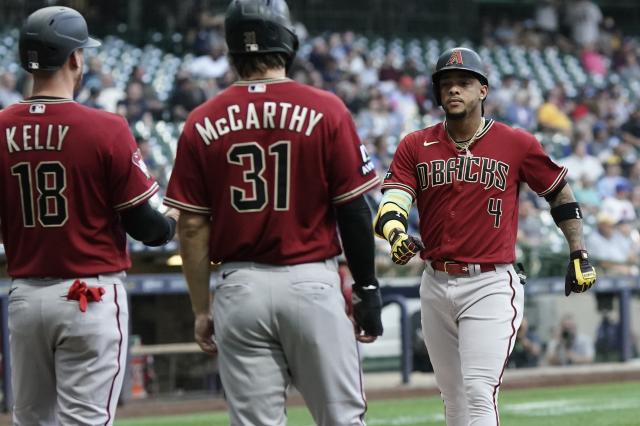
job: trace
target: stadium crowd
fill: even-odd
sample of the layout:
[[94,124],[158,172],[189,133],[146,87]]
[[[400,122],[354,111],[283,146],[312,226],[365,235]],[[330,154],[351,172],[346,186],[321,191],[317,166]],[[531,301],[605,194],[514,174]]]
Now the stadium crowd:
[[[640,100],[629,87],[640,78],[640,42],[617,29],[612,19],[603,17],[598,7],[589,0],[570,1],[564,10],[554,1],[541,1],[531,19],[520,21],[499,18],[484,25],[480,45],[487,48],[498,46],[508,49],[514,47],[537,50],[553,49],[576,56],[588,78],[587,83],[575,86],[557,77],[553,85],[543,89],[521,73],[502,73],[501,78],[491,80],[490,93],[484,106],[486,116],[533,132],[557,162],[569,168],[568,178],[586,214],[587,245],[593,258],[606,273],[637,275],[640,255],[640,234],[636,227],[640,210]],[[430,77],[433,64],[413,54],[411,48],[378,48],[374,40],[348,32],[309,37],[303,25],[299,23],[297,31],[303,41],[300,54],[290,69],[291,78],[334,92],[342,98],[356,119],[359,134],[369,151],[381,176],[386,171],[397,143],[405,133],[443,120],[443,111],[433,102]],[[181,123],[192,109],[230,84],[235,78],[226,57],[221,17],[204,12],[198,17],[199,27],[186,34],[192,50],[176,71],[168,93],[158,93],[144,64],[135,64],[125,82],[116,79],[109,65],[99,56],[90,58],[78,101],[123,115],[131,125],[147,164],[162,185],[166,183],[172,164],[158,155],[159,146],[150,130],[159,123]],[[544,201],[526,188],[522,188],[518,247],[531,275],[557,274],[564,265],[551,263],[549,254],[564,252],[563,239],[543,205]],[[0,108],[10,105],[29,93],[30,83],[27,74],[0,67]],[[384,241],[380,241],[379,267],[383,274],[396,274],[399,270],[388,261]],[[414,213],[410,224],[418,224]]]

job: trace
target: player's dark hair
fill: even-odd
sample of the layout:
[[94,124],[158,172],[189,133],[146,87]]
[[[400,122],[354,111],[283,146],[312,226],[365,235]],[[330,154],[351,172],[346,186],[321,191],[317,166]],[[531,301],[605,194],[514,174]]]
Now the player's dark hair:
[[266,53],[264,54],[230,54],[229,56],[231,64],[236,70],[238,74],[241,78],[246,78],[255,74],[263,74],[272,69],[285,68],[287,63],[287,56],[282,53]]

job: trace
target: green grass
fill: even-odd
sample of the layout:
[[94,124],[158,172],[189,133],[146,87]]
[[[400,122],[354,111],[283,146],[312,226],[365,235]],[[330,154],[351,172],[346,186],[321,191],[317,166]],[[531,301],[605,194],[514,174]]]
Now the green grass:
[[[640,382],[621,383],[521,390],[506,390],[501,393],[500,402],[501,424],[508,425],[529,426],[640,426]],[[367,422],[368,426],[409,426],[444,425],[442,402],[437,397],[370,401]],[[228,419],[225,413],[207,413],[198,415],[153,417],[116,420],[115,426],[221,426],[228,425]],[[310,426],[314,424],[305,407],[296,407],[289,410],[289,426]]]

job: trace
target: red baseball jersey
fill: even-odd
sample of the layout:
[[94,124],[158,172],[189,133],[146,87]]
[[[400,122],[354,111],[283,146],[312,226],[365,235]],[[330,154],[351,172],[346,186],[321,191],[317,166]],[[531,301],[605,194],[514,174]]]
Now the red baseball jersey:
[[446,132],[443,123],[409,134],[400,142],[383,184],[383,191],[392,188],[408,192],[417,204],[420,217],[420,233],[426,248],[421,252],[422,259],[452,260],[475,263],[512,263],[515,259],[515,246],[518,223],[518,198],[520,182],[526,182],[540,197],[549,194],[562,182],[567,170],[555,164],[547,155],[535,136],[489,119],[468,152],[458,152]]
[[166,205],[197,214],[211,215],[210,256],[212,261],[250,261],[283,265],[317,261],[337,255],[341,251],[337,235],[334,205],[351,200],[376,186],[378,179],[364,146],[360,144],[350,112],[335,95],[287,79],[236,83],[192,112],[179,139],[175,163],[164,201]]
[[126,235],[120,221],[118,212],[144,202],[159,189],[147,171],[126,122],[122,117],[83,106],[71,100],[55,98],[35,98],[11,106],[0,112],[0,220],[7,258],[9,275],[13,277],[81,277],[126,270],[131,264],[127,251]]

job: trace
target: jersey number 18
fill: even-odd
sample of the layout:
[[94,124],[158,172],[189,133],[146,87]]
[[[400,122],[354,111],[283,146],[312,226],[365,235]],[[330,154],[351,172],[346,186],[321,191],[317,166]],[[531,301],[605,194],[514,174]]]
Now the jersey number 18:
[[[58,227],[64,225],[68,218],[67,200],[63,193],[66,187],[66,176],[64,166],[59,162],[39,162],[32,171],[32,164],[27,162],[21,162],[11,167],[11,174],[17,177],[19,186],[24,227],[35,227],[35,215],[42,227]],[[34,185],[37,192],[36,205],[34,209]]]

